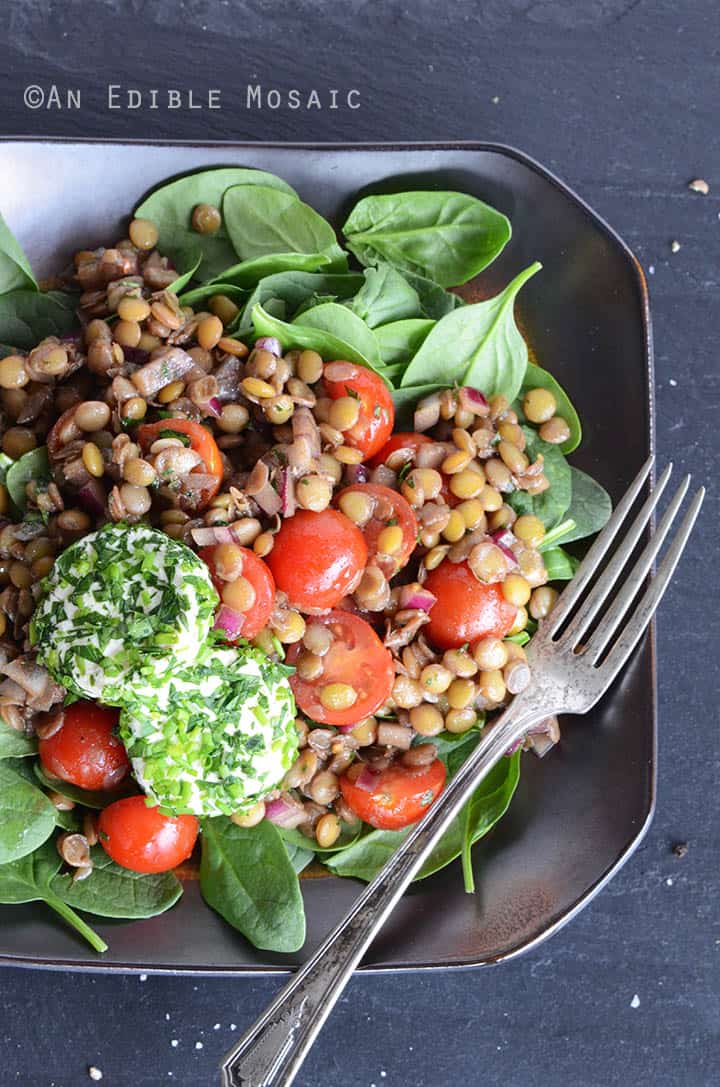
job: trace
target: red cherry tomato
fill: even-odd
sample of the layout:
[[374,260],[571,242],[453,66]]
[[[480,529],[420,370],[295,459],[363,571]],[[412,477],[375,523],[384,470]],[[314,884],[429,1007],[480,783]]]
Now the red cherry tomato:
[[281,528],[274,538],[273,548],[266,560],[274,577],[277,588],[286,593],[291,604],[301,609],[328,609],[336,606],[341,599],[356,588],[367,562],[367,546],[361,531],[343,514],[331,508],[320,512],[301,510],[283,521]]
[[198,833],[198,820],[192,815],[171,817],[161,814],[157,807],[148,807],[144,796],[136,796],[116,801],[101,811],[98,822],[98,833],[100,844],[111,859],[124,868],[143,873],[153,873],[171,870],[191,855]]
[[[333,639],[329,650],[323,658],[323,672],[316,680],[304,680],[296,673],[289,678],[298,707],[313,721],[338,726],[356,723],[378,710],[389,698],[394,683],[394,669],[392,657],[370,625],[364,620],[350,612],[334,611],[328,615],[314,618],[313,622],[321,623],[330,629]],[[340,683],[352,686],[358,695],[354,704],[348,709],[328,709],[321,703],[321,693],[323,686]],[[294,665],[303,650],[302,643],[294,643],[287,651],[287,663]]]
[[173,433],[183,435],[190,439],[190,447],[202,458],[203,464],[197,466],[190,474],[208,477],[208,482],[197,490],[189,489],[179,494],[180,507],[189,512],[196,512],[206,507],[219,491],[223,476],[223,463],[221,453],[210,431],[202,425],[184,418],[169,418],[138,427],[138,439],[144,452],[148,451],[154,442],[163,436],[170,437]]
[[43,768],[52,775],[78,787],[90,790],[112,790],[125,778],[129,770],[129,761],[123,744],[113,731],[118,722],[119,711],[89,702],[76,702],[65,708],[62,728],[49,737],[38,742],[39,755]]
[[[272,613],[275,601],[275,582],[268,566],[252,550],[232,544],[220,544],[215,546],[201,549],[198,554],[208,565],[214,585],[224,605],[236,611],[241,611],[245,618],[240,635],[244,640],[254,638],[266,624]],[[214,560],[218,548],[233,548],[242,554],[242,578],[249,582],[255,594],[254,602],[245,612],[238,606],[242,599],[236,588],[236,582],[229,582],[218,577]]]
[[354,484],[340,491],[335,500],[339,504],[343,495],[353,492],[363,493],[375,499],[375,511],[372,518],[362,526],[362,532],[367,544],[369,560],[378,553],[377,541],[382,530],[396,523],[402,532],[402,546],[391,556],[395,561],[395,573],[407,563],[417,544],[418,524],[413,510],[402,495],[388,487],[377,484]]
[[[329,397],[334,400],[341,397],[354,396],[360,401],[360,413],[358,421],[352,428],[343,433],[346,443],[360,450],[366,459],[377,453],[383,446],[392,432],[394,420],[394,407],[390,392],[386,384],[377,374],[365,367],[344,361],[337,361],[326,365],[326,375],[329,367],[335,367],[325,379],[325,386]],[[344,367],[344,376],[336,377],[336,370]]]
[[423,586],[438,599],[430,611],[430,621],[425,629],[431,642],[442,649],[454,648],[490,636],[501,638],[508,634],[517,616],[517,608],[506,601],[500,584],[484,584],[476,579],[466,562],[454,564],[446,560],[429,573]]
[[446,769],[441,759],[435,759],[431,764],[415,769],[407,768],[396,764],[378,773],[374,785],[369,789],[361,787],[353,778],[363,774],[363,770],[352,769],[340,777],[340,786],[343,799],[356,815],[375,828],[391,830],[400,829],[418,821],[443,789],[446,777]]
[[370,462],[370,466],[373,468],[386,464],[390,455],[400,449],[409,449],[413,451],[413,459],[416,458],[418,449],[421,445],[430,443],[431,439],[426,434],[411,432],[395,432]]

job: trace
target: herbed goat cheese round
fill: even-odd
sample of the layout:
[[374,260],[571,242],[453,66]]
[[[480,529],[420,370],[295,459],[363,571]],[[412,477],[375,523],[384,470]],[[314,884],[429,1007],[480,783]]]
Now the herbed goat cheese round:
[[292,670],[267,658],[262,652],[249,648],[221,648],[210,642],[193,668],[175,670],[158,682],[148,668],[129,693],[120,720],[120,734],[132,761],[134,774],[146,794],[167,814],[226,815],[246,811],[279,784],[297,756],[298,738],[295,723],[295,703],[286,677]]
[[205,563],[186,546],[145,525],[119,524],[110,524],[70,545],[59,557],[41,586],[42,594],[30,626],[30,641],[37,647],[38,659],[57,681],[77,696],[113,705],[122,705],[140,668],[151,669],[159,676],[171,668],[193,663],[211,629],[218,598]]

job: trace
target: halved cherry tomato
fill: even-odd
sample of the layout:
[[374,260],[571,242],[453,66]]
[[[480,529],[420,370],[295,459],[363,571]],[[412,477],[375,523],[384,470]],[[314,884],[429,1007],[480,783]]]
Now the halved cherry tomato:
[[408,449],[412,450],[415,458],[420,445],[431,443],[431,438],[425,434],[413,432],[395,432],[370,462],[370,466],[374,468],[387,463],[388,458],[399,449]]
[[98,835],[100,844],[111,859],[124,868],[143,873],[153,873],[169,871],[191,856],[198,833],[198,821],[194,815],[171,817],[161,814],[157,807],[148,807],[144,796],[136,796],[116,801],[101,811],[98,821]]
[[[389,698],[394,683],[394,667],[391,655],[371,626],[364,620],[349,612],[333,611],[329,615],[314,617],[313,622],[321,623],[330,629],[334,640],[323,659],[323,671],[316,680],[304,680],[296,673],[289,678],[299,708],[312,720],[320,723],[338,726],[356,723],[378,710]],[[330,684],[344,684],[352,687],[358,696],[351,707],[344,709],[329,709],[321,701],[322,688]],[[295,643],[288,649],[286,658],[289,664],[295,664],[303,649],[302,643]]]
[[[220,544],[200,549],[199,555],[208,565],[214,585],[223,603],[234,611],[241,612],[245,617],[239,637],[249,639],[255,637],[266,624],[272,613],[275,601],[275,583],[271,572],[266,563],[251,550],[234,544]],[[214,558],[218,548],[232,548],[242,555],[242,572],[240,576],[250,583],[255,595],[253,603],[245,611],[239,605],[243,600],[236,587],[236,582],[223,580],[217,574]]]
[[[392,432],[394,420],[394,407],[390,392],[386,384],[377,374],[365,367],[342,360],[327,364],[325,372],[331,367],[330,376],[325,378],[325,386],[329,397],[334,400],[341,397],[354,396],[360,401],[360,415],[357,423],[343,434],[347,444],[360,450],[366,459],[377,453],[383,446]],[[342,378],[334,376],[344,367]]]
[[396,764],[379,772],[374,784],[370,781],[370,788],[362,788],[353,778],[362,775],[363,770],[353,769],[340,777],[340,786],[343,799],[356,815],[375,828],[391,830],[400,829],[418,821],[443,789],[446,777],[446,769],[441,759],[435,759],[431,764],[415,769],[407,768]]
[[37,744],[42,767],[51,774],[80,788],[91,790],[112,790],[128,775],[129,762],[124,745],[114,732],[120,711],[93,703],[80,701],[65,707],[62,727],[57,732]]
[[291,604],[301,609],[328,609],[336,606],[341,599],[356,588],[367,562],[367,546],[361,531],[343,514],[331,508],[318,512],[300,510],[293,516],[284,520],[278,533],[274,537],[274,545],[266,561],[271,570],[278,588],[287,594]]
[[491,636],[502,638],[508,633],[517,617],[517,608],[504,599],[501,584],[482,584],[473,574],[466,562],[455,564],[445,560],[434,570],[429,573],[423,587],[438,598],[430,611],[430,621],[425,629],[431,642],[441,649],[456,648],[464,644]]
[[378,553],[377,541],[380,534],[386,527],[397,525],[402,531],[402,543],[400,549],[390,556],[395,560],[395,572],[401,569],[408,561],[417,543],[418,523],[412,508],[402,495],[388,487],[377,484],[354,484],[340,491],[335,500],[339,505],[343,495],[353,492],[363,493],[375,499],[375,511],[372,518],[362,526],[361,530],[367,543],[369,560]]
[[202,459],[203,463],[192,470],[191,475],[201,475],[208,478],[208,483],[197,490],[189,488],[178,496],[181,507],[190,512],[196,512],[206,507],[219,491],[223,476],[223,463],[221,453],[210,431],[205,427],[188,419],[178,418],[170,418],[139,426],[137,433],[140,444],[144,452],[148,452],[153,443],[161,437],[171,437],[175,434],[186,436],[190,442],[190,446]]

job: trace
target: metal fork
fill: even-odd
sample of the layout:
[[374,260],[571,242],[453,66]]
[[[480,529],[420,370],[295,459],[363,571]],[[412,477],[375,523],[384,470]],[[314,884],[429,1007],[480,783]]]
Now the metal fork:
[[[691,478],[686,476],[669,504],[653,535],[629,571],[623,572],[652,517],[672,470],[667,466],[600,575],[598,571],[651,472],[652,458],[648,459],[548,617],[542,621],[527,650],[533,678],[530,688],[517,696],[487,732],[444,791],[304,967],[283,988],[261,1016],[228,1053],[221,1066],[223,1087],[290,1087],[321,1028],[369,946],[435,844],[486,775],[511,746],[523,738],[531,726],[556,713],[587,713],[608,690],[644,633],[670,581],[695,522],[704,497],[703,487],[696,493],[654,577],[635,607],[633,603],[677,517]],[[606,611],[593,630],[592,625],[605,606]]]

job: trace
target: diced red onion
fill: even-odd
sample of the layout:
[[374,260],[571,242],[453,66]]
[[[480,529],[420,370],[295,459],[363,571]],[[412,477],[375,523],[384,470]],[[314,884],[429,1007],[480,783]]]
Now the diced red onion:
[[352,379],[355,372],[356,368],[352,363],[345,361],[334,361],[325,366],[323,375],[326,380],[332,382],[340,382]]
[[236,542],[234,534],[230,526],[218,526],[210,527],[202,526],[191,530],[191,534],[196,544],[201,547],[211,546],[222,543],[232,543]]
[[295,495],[294,482],[290,472],[287,468],[281,468],[279,472],[279,493],[281,505],[280,510],[283,517],[290,517],[294,514],[296,506]]
[[380,776],[380,772],[371,768],[365,763],[360,773],[354,781],[354,784],[359,788],[370,793],[376,790]]
[[123,349],[124,361],[134,365],[142,366],[149,360],[149,352],[137,347],[124,347]]
[[476,414],[486,414],[489,410],[489,405],[487,399],[482,392],[472,387],[466,386],[460,388],[458,391],[459,402],[461,407]]
[[349,485],[363,484],[368,482],[369,476],[369,472],[367,466],[363,464],[353,464],[345,466],[344,474],[346,483]]
[[243,613],[231,608],[224,604],[221,604],[217,613],[213,629],[221,631],[225,634],[229,641],[236,641],[241,635],[243,627],[245,623],[245,616]]
[[98,516],[102,515],[105,509],[106,495],[104,490],[99,482],[95,479],[91,479],[81,487],[77,493],[77,498],[79,503],[88,513]]
[[287,829],[294,829],[306,820],[306,815],[302,805],[286,796],[281,796],[265,802],[265,818],[275,825]]
[[400,609],[420,610],[428,613],[437,601],[437,597],[432,593],[416,583],[404,586],[400,590]]
[[511,566],[515,568],[518,564],[517,558],[510,545],[515,542],[515,538],[508,528],[501,528],[490,534],[490,537],[496,546],[500,549]]
[[275,337],[261,337],[256,340],[254,346],[258,348],[266,350],[279,357],[282,355],[282,347],[279,340]]
[[59,340],[63,343],[72,344],[76,346],[80,345],[81,339],[81,333],[77,332],[74,332],[63,335]]
[[208,402],[207,407],[213,416],[218,417],[222,411],[222,404],[218,397],[214,396]]

